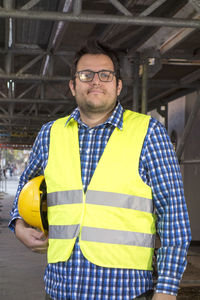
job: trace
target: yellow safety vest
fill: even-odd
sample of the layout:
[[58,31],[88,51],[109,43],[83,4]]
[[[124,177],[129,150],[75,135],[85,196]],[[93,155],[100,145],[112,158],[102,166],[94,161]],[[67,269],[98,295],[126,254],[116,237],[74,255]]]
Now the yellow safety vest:
[[90,262],[100,266],[112,268],[123,268],[152,270],[152,261],[155,235],[156,231],[155,224],[155,217],[153,213],[152,192],[150,187],[142,181],[138,171],[140,154],[147,131],[150,117],[126,110],[123,116],[123,129],[115,128],[99,161],[86,193],[83,190],[81,175],[81,166],[79,148],[78,127],[77,122],[72,119],[66,125],[67,117],[56,120],[51,128],[50,139],[49,156],[47,166],[45,170],[45,178],[47,186],[49,237],[48,262],[53,263],[67,260],[71,254],[77,237],[79,237],[80,247],[83,254]]

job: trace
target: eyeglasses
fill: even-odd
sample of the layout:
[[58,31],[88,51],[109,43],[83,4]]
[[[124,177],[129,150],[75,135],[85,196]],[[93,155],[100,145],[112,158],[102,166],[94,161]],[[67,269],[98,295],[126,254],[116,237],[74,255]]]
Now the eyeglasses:
[[94,78],[95,74],[98,74],[99,80],[103,82],[110,82],[112,81],[115,74],[115,72],[114,71],[106,70],[101,70],[97,72],[89,70],[84,70],[76,72],[75,77],[77,74],[80,80],[80,81],[85,82],[91,82]]

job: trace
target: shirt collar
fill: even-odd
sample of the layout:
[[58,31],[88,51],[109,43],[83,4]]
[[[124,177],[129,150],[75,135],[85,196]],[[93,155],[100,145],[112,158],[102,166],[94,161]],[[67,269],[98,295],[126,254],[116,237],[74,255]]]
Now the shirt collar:
[[[114,110],[112,114],[103,124],[110,124],[115,127],[119,128],[121,131],[123,127],[123,114],[124,110],[121,104],[118,101],[117,105]],[[80,112],[78,106],[71,114],[65,124],[66,127],[70,122],[74,120],[78,122],[79,124],[87,126],[87,125],[82,122],[80,118]]]

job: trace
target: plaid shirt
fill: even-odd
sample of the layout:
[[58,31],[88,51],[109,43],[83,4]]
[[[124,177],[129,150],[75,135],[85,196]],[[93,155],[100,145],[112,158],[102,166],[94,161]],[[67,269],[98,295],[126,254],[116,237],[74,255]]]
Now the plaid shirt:
[[[173,148],[165,129],[157,120],[151,118],[147,134],[145,138],[140,158],[139,169],[139,173],[143,181],[149,185],[152,189],[154,203],[158,221],[157,225],[157,229],[161,239],[162,246],[158,251],[157,258],[158,280],[156,286],[156,292],[165,293],[176,295],[178,290],[178,286],[186,265],[186,259],[187,251],[191,238],[190,227],[187,210],[184,197],[182,180],[179,167],[177,161]],[[44,278],[46,287],[46,292],[54,299],[95,300],[126,300],[134,298],[148,290],[153,288],[152,272],[143,270],[120,269],[114,268],[106,268],[95,265],[88,261],[83,255],[80,249],[78,238],[69,261],[52,264],[48,264],[46,270]],[[69,120],[73,122],[77,121],[79,125],[79,141],[81,164],[82,180],[85,192],[100,158],[111,135],[116,126],[123,131],[123,108],[119,103],[110,118],[103,124],[90,128],[81,122],[79,110],[75,109],[71,115]],[[50,134],[50,130],[53,122],[49,122],[43,126],[37,137],[33,147],[28,166],[21,176],[18,189],[11,214],[12,218],[9,227],[14,230],[14,220],[19,217],[17,206],[17,201],[19,193],[26,182],[37,175],[43,174],[48,160],[48,155]]]

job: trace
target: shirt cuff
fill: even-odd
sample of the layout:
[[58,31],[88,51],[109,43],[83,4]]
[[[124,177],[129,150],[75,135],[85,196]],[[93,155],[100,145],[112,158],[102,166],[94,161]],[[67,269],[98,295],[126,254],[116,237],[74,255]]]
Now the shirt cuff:
[[170,277],[163,276],[159,276],[156,287],[156,293],[162,293],[176,296],[178,293],[178,292],[180,281],[179,279]]
[[22,219],[20,216],[20,215],[13,217],[10,221],[8,225],[8,227],[11,231],[15,232],[15,223],[17,219]]

